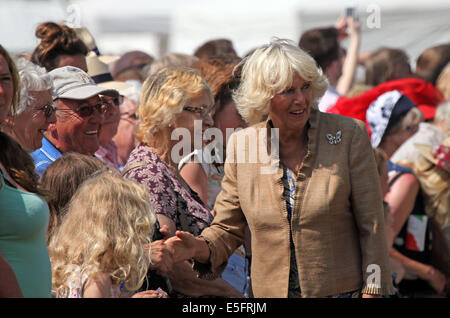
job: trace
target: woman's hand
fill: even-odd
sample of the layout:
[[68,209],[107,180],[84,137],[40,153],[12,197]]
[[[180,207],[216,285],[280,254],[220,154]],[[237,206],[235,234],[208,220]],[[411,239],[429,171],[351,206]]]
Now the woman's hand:
[[444,274],[437,269],[433,268],[435,267],[430,266],[427,275],[426,279],[432,287],[438,294],[442,294],[444,290],[446,283],[446,278]]
[[353,17],[347,17],[346,22],[347,22],[348,34],[351,39],[359,38],[360,34],[360,23],[358,19],[354,19]]
[[[168,229],[167,225],[163,225],[160,230],[161,234],[162,234],[164,239],[151,242],[151,262],[150,269],[156,270],[158,274],[166,275],[172,269],[173,265],[173,261],[172,259],[174,250],[164,242],[169,236]],[[146,246],[146,251],[149,248]]]
[[340,16],[336,22],[335,25],[335,27],[338,31],[338,41],[341,42],[346,38],[348,37],[348,34],[346,33],[347,21],[346,17],[342,16]]
[[188,232],[180,231],[176,231],[176,236],[170,238],[165,242],[171,249],[172,247],[174,252],[173,257],[173,262],[178,263],[192,258],[196,259],[199,263],[207,263],[209,259],[210,253],[209,248],[205,240],[202,238],[195,237],[195,236]]
[[166,243],[174,252],[173,255],[173,262],[178,263],[190,259],[194,257],[196,253],[196,238],[191,233],[182,231],[177,231],[175,236],[172,237],[167,240]]
[[172,261],[173,253],[173,249],[166,244],[164,240],[159,240],[151,243],[151,262],[150,269],[156,270],[158,274],[166,275],[173,267],[173,259]]

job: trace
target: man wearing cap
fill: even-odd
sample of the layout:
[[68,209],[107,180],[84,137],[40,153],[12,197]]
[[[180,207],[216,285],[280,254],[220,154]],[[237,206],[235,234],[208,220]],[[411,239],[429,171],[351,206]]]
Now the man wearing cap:
[[103,115],[106,108],[99,95],[103,95],[110,96],[114,98],[118,98],[118,92],[113,89],[104,88],[97,86],[87,73],[78,68],[71,66],[66,66],[52,70],[49,73],[53,81],[54,89],[52,93],[52,97],[56,112],[57,121],[49,126],[42,141],[42,147],[31,154],[34,160],[37,173],[41,176],[47,167],[64,153],[69,152],[75,152],[88,155],[93,155],[99,149],[99,143],[98,132],[104,119]]

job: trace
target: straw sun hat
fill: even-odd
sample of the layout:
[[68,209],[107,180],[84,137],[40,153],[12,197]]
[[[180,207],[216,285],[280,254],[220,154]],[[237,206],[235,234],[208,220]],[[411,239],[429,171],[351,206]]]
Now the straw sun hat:
[[450,173],[450,137],[447,137],[439,146],[435,147],[430,145],[422,144],[415,143],[414,145],[421,155],[438,167],[446,170]]

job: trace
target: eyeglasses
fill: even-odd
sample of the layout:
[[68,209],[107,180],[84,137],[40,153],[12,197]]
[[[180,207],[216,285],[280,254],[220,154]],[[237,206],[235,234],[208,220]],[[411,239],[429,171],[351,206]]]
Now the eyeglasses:
[[201,116],[205,117],[210,115],[210,111],[209,109],[205,107],[205,108],[194,107],[188,106],[184,106],[183,109],[187,111],[196,113],[201,114]]
[[34,109],[39,110],[40,110],[44,112],[44,116],[47,118],[49,118],[53,115],[56,110],[57,109],[53,106],[49,104],[47,105],[42,106]]
[[[107,110],[105,105],[104,103],[100,103],[92,106],[88,105],[80,106],[80,107],[74,110],[79,116],[84,118],[92,116],[94,112],[94,110],[97,110],[99,114],[104,114]],[[67,109],[55,108],[56,110],[61,111],[72,111],[72,109]]]
[[136,113],[124,112],[122,113],[120,113],[121,119],[127,119],[138,120],[137,114]]
[[123,103],[124,97],[122,95],[118,95],[120,96],[114,98],[110,97],[111,98],[105,98],[103,95],[101,99],[102,101],[102,102],[109,106],[116,106],[116,107]]

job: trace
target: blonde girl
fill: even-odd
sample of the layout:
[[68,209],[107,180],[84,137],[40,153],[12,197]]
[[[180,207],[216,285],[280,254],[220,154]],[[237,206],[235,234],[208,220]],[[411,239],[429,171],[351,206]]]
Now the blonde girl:
[[[137,291],[144,281],[150,262],[150,253],[149,248],[156,218],[154,213],[148,202],[148,194],[146,189],[133,181],[124,179],[113,171],[106,171],[93,176],[85,181],[79,188],[70,202],[66,213],[62,218],[62,224],[56,231],[49,244],[49,251],[52,264],[53,286],[56,297],[66,298],[107,297],[127,297]],[[132,297],[159,297],[155,291],[149,291],[136,294]]]

